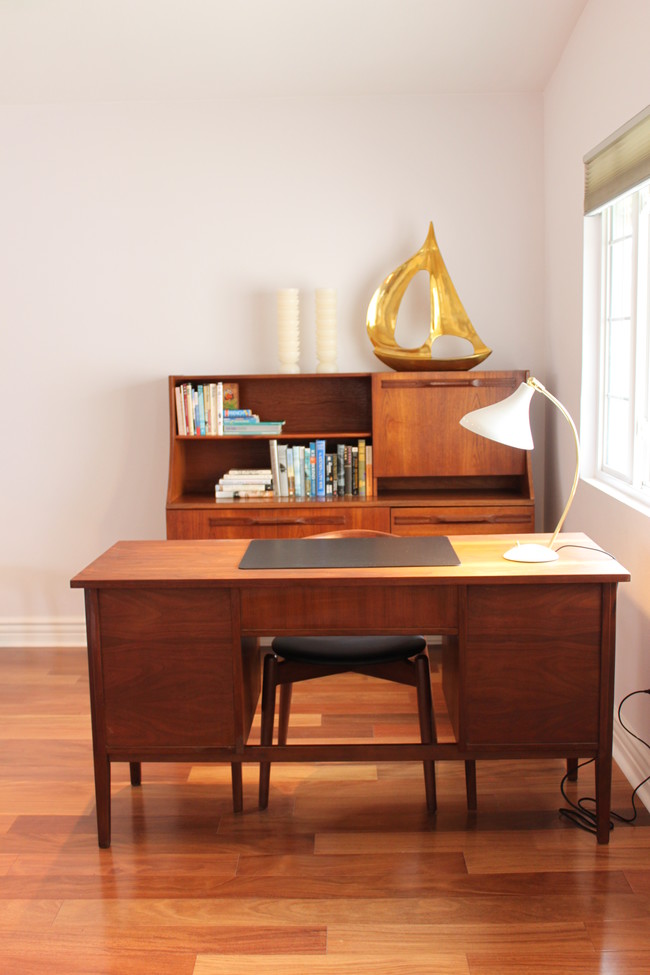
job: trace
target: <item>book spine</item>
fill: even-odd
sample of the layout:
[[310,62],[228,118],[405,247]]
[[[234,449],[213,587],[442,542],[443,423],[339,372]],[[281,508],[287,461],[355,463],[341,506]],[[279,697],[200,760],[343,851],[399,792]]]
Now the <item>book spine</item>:
[[333,453],[325,453],[325,496],[331,498],[333,494],[333,479],[334,475],[333,466]]
[[325,441],[320,439],[315,441],[316,447],[316,497],[325,497]]
[[198,422],[198,428],[201,436],[205,436],[206,432],[205,423],[203,385],[198,383],[197,390],[197,400]]
[[311,440],[310,445],[310,497],[316,497],[317,492],[316,481],[316,442]]
[[354,446],[351,448],[352,456],[352,494],[356,496],[359,492],[359,474],[358,451],[358,446]]
[[311,497],[311,458],[309,446],[305,446],[304,449],[303,461],[304,479],[304,487],[305,497]]
[[217,435],[223,435],[224,431],[224,427],[223,423],[224,419],[223,415],[224,409],[223,384],[220,380],[217,384],[216,396],[217,404],[217,430],[216,428]]
[[272,475],[273,491],[276,496],[280,496],[279,468],[278,461],[278,444],[277,439],[272,439],[269,441],[270,459]]
[[359,496],[366,497],[366,443],[365,439],[358,439],[358,490]]
[[295,497],[295,479],[294,460],[293,447],[287,447],[287,469],[288,491],[289,497]]
[[345,444],[337,444],[337,494],[342,497],[345,493]]
[[177,432],[180,436],[184,435],[186,431],[183,403],[182,391],[180,386],[175,386],[175,402],[177,426]]
[[344,479],[344,495],[352,495],[352,447],[349,445],[345,445]]
[[278,444],[278,463],[280,490],[280,496],[284,497],[288,496],[287,454],[287,444]]
[[213,436],[217,434],[217,408],[216,383],[210,383],[208,391],[210,407],[210,412],[209,433]]
[[297,445],[293,447],[294,488],[295,490],[295,496],[299,498],[303,496],[303,480],[304,462],[301,461],[300,447]]
[[366,496],[374,496],[373,466],[373,461],[372,456],[373,450],[372,445],[368,444],[366,447]]

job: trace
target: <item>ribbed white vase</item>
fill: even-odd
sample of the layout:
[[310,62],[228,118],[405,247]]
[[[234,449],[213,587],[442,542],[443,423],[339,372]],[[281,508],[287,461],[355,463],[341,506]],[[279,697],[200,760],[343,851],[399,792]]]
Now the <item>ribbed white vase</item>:
[[300,347],[299,322],[299,289],[280,289],[277,294],[277,329],[278,353],[280,364],[280,373],[300,373],[299,361]]
[[322,288],[315,291],[316,346],[316,350],[318,362],[317,373],[329,373],[337,371],[337,303],[335,290]]

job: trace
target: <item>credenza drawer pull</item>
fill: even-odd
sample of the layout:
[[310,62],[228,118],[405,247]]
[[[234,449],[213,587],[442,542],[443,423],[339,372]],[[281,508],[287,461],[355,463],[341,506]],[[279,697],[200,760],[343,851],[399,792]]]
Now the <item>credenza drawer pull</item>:
[[436,515],[424,515],[402,516],[395,514],[394,519],[395,525],[442,524],[515,524],[519,523],[527,524],[530,518],[526,515],[497,514],[491,515],[472,515],[459,512],[458,514]]
[[222,518],[212,517],[208,519],[209,528],[217,528],[231,526],[267,527],[323,525],[328,526],[345,526],[345,519],[341,517],[287,517],[267,518],[238,516],[234,518]]
[[418,379],[414,380],[396,379],[382,380],[381,385],[383,389],[394,389],[443,388],[484,388],[513,387],[512,378],[492,379],[466,378],[468,379],[450,378],[448,379]]

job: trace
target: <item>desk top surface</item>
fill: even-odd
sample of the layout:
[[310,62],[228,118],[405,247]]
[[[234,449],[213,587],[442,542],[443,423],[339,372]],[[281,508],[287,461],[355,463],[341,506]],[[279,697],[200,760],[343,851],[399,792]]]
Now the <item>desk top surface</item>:
[[616,582],[629,581],[630,575],[618,562],[583,533],[564,533],[557,538],[554,548],[559,552],[559,560],[549,563],[517,563],[503,559],[503,553],[519,541],[548,543],[548,535],[525,535],[519,539],[512,535],[464,535],[448,536],[460,561],[458,565],[381,566],[348,568],[240,569],[239,564],[249,544],[249,539],[119,541],[72,578],[71,588],[204,587],[244,588],[274,585],[282,581],[318,586],[331,584],[333,579],[345,580],[346,585],[432,585],[448,585],[493,583]]

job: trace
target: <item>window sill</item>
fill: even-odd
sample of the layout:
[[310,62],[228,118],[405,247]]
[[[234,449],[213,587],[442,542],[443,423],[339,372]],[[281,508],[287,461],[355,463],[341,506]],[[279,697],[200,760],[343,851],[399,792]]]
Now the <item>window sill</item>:
[[650,503],[646,503],[632,496],[601,480],[590,477],[583,477],[581,480],[617,501],[626,505],[641,514],[650,517]]

